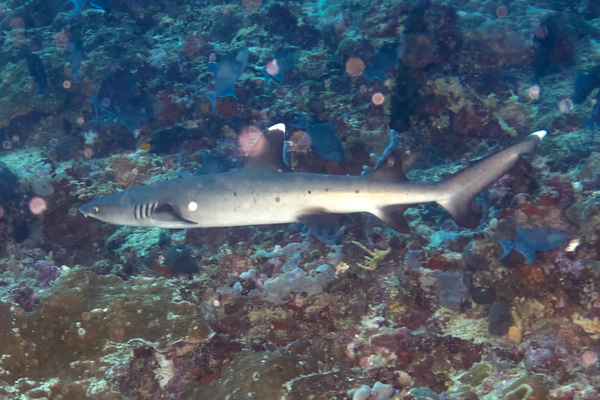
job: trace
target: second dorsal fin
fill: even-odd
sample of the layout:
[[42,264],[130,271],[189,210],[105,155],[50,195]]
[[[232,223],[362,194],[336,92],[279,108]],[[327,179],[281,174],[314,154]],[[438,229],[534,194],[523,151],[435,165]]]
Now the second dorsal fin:
[[383,181],[406,181],[407,179],[403,171],[402,156],[404,152],[398,149],[390,154],[386,159],[382,161],[379,165],[374,171],[372,175],[372,179]]

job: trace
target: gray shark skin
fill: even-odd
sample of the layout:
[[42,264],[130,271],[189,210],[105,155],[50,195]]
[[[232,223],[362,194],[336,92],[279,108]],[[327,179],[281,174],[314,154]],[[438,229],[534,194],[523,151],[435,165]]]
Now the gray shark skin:
[[149,227],[180,228],[230,227],[239,226],[289,223],[297,221],[303,217],[323,213],[350,213],[365,212],[373,214],[396,230],[405,231],[409,227],[403,219],[403,212],[407,207],[418,203],[435,202],[445,208],[460,225],[471,228],[477,227],[480,218],[472,209],[471,202],[476,196],[506,173],[518,160],[521,155],[533,151],[547,132],[541,131],[529,135],[524,139],[492,155],[440,182],[413,183],[384,180],[376,172],[370,176],[345,176],[302,173],[271,173],[259,171],[241,171],[195,176],[155,183],[98,198],[83,205],[79,210],[85,215],[110,224]]

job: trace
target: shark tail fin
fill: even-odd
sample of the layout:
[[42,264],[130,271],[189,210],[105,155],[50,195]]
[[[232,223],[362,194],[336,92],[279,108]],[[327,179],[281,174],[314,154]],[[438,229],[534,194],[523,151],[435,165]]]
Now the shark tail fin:
[[516,164],[521,155],[533,152],[542,139],[546,135],[546,131],[538,131],[527,136],[524,140],[520,141],[497,153],[491,155],[481,160],[474,165],[454,175],[448,179],[439,183],[440,197],[437,203],[446,209],[457,223],[462,226],[473,229],[479,225],[480,217],[472,208],[472,201],[481,192],[498,180]]

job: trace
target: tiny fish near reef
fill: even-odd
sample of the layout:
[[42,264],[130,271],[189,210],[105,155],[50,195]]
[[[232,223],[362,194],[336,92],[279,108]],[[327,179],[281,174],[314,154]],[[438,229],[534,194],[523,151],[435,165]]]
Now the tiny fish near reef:
[[[296,222],[304,217],[332,213],[336,214],[366,212],[373,214],[395,230],[408,232],[408,224],[403,215],[406,208],[417,203],[435,202],[444,207],[459,224],[472,228],[477,227],[480,219],[471,206],[472,200],[483,190],[503,176],[518,160],[521,155],[533,151],[547,132],[539,131],[503,150],[487,157],[470,167],[440,182],[397,182],[401,172],[401,162],[386,162],[371,174],[363,176],[347,176],[306,173],[269,173],[263,170],[250,171],[246,170],[205,175],[192,175],[184,178],[155,183],[102,197],[91,201],[80,207],[82,214],[111,224],[169,228],[223,227],[286,223]],[[285,125],[277,124],[265,133],[284,131]],[[390,168],[397,172],[393,180]]]
[[212,111],[214,112],[216,108],[216,98],[230,96],[237,99],[234,84],[241,76],[248,62],[249,50],[247,45],[228,53],[222,57],[221,62],[207,65],[214,74],[214,87],[213,91],[206,92],[203,96],[208,98],[212,105]]
[[271,76],[283,84],[284,82],[284,73],[294,67],[298,62],[301,54],[300,49],[294,48],[285,48],[274,52],[274,57],[267,65],[264,70],[264,72],[267,76]]

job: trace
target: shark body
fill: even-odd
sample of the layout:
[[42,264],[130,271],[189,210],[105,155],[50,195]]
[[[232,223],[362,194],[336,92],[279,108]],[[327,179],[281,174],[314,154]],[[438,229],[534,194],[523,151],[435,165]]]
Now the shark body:
[[[111,224],[121,225],[172,228],[226,227],[286,223],[296,222],[306,216],[324,213],[343,214],[347,213],[366,212],[373,214],[399,231],[406,231],[408,226],[402,215],[408,206],[420,203],[435,202],[445,208],[458,223],[466,227],[476,228],[480,218],[472,209],[471,202],[476,196],[506,173],[518,160],[521,155],[533,151],[547,132],[540,131],[529,135],[523,140],[482,160],[442,181],[421,183],[401,182],[391,178],[385,167],[393,167],[395,160],[391,157],[382,169],[369,176],[346,176],[305,173],[269,173],[265,171],[241,171],[195,176],[160,182],[116,193],[93,200],[81,206],[80,210],[83,214]],[[395,168],[401,163],[398,159]]]

